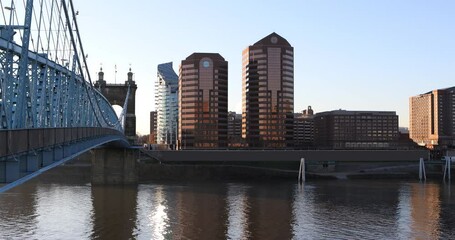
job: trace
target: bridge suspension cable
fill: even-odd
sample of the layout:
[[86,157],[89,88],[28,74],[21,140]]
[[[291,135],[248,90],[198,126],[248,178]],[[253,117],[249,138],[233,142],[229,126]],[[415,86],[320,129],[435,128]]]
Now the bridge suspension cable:
[[[113,128],[122,131],[123,113],[119,119],[109,102],[93,86],[77,22],[78,13],[74,8],[72,0],[11,0],[10,5],[6,6],[7,2],[0,2],[1,11],[0,26],[0,129],[40,128],[47,127],[77,127],[84,126]],[[124,107],[124,112],[128,99],[128,95]]]
[[128,147],[129,143],[123,129],[125,113],[127,109],[131,86],[129,86],[122,114],[118,117],[108,100],[94,87],[90,75],[86,54],[83,47],[77,21],[78,12],[74,8],[72,0],[2,0],[0,4],[0,146],[0,182],[11,182],[10,187],[21,183],[48,169],[64,162],[90,149],[106,143],[113,143],[117,146]]

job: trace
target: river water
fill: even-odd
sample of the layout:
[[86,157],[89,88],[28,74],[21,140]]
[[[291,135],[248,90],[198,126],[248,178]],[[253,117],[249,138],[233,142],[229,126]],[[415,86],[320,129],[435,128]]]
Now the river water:
[[83,179],[70,181],[43,181],[39,178],[0,194],[0,239],[455,239],[455,191],[455,186],[436,183],[366,180],[310,181],[302,185],[293,182],[235,182],[189,183],[167,182],[141,184],[135,187],[107,187],[91,186],[89,182]]

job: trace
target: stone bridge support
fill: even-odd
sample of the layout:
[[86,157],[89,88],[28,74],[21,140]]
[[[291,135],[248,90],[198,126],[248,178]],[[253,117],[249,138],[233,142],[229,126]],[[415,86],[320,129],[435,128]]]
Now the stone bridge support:
[[110,148],[106,147],[104,148],[99,148],[92,150],[92,184],[98,185],[101,184],[137,184],[138,180],[137,160],[139,157],[139,151],[132,149]]
[[[127,75],[128,77],[124,84],[108,84],[104,79],[104,73],[101,68],[101,70],[98,74],[99,78],[94,85],[109,102],[112,105],[118,105],[124,108],[125,101],[127,101],[125,120],[124,132],[128,140],[132,145],[136,140],[136,126],[135,103],[135,95],[137,88],[136,82],[133,79],[133,74],[130,69]],[[130,89],[130,93],[128,94],[128,89]],[[126,99],[127,95],[129,99]]]
[[96,145],[99,144],[113,136],[123,136],[118,130],[101,128],[42,128],[38,129],[24,129],[0,131],[0,183],[10,183],[36,172],[41,169],[53,167],[53,165],[60,164],[74,156],[86,151]]

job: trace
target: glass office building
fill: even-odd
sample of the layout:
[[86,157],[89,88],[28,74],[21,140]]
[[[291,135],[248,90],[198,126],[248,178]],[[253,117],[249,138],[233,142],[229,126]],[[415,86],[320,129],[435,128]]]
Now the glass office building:
[[179,73],[179,148],[183,149],[196,148],[221,148],[227,146],[227,131],[228,113],[227,108],[228,68],[228,63],[220,54],[214,53],[194,53],[181,62]]
[[243,67],[242,72],[242,137],[246,139],[250,148],[283,148],[292,147],[293,143],[294,93],[294,53],[293,48],[287,40],[275,33],[272,33],[244,50],[242,62]]
[[173,69],[172,62],[169,63],[158,64],[157,79],[155,86],[155,98],[156,120],[156,143],[163,144],[176,145],[178,120],[178,76]]

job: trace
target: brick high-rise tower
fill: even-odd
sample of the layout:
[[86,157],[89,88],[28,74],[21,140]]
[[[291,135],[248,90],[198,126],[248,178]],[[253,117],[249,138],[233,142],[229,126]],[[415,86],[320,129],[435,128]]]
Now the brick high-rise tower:
[[193,148],[218,148],[227,146],[227,130],[228,114],[227,107],[228,69],[228,63],[219,53],[194,53],[181,62],[179,74],[179,116],[178,127],[179,135],[180,149]]
[[242,70],[242,137],[246,139],[250,148],[281,148],[292,147],[293,143],[293,124],[294,102],[294,53],[293,48],[286,39],[275,33],[272,33],[247,48],[243,51]]

